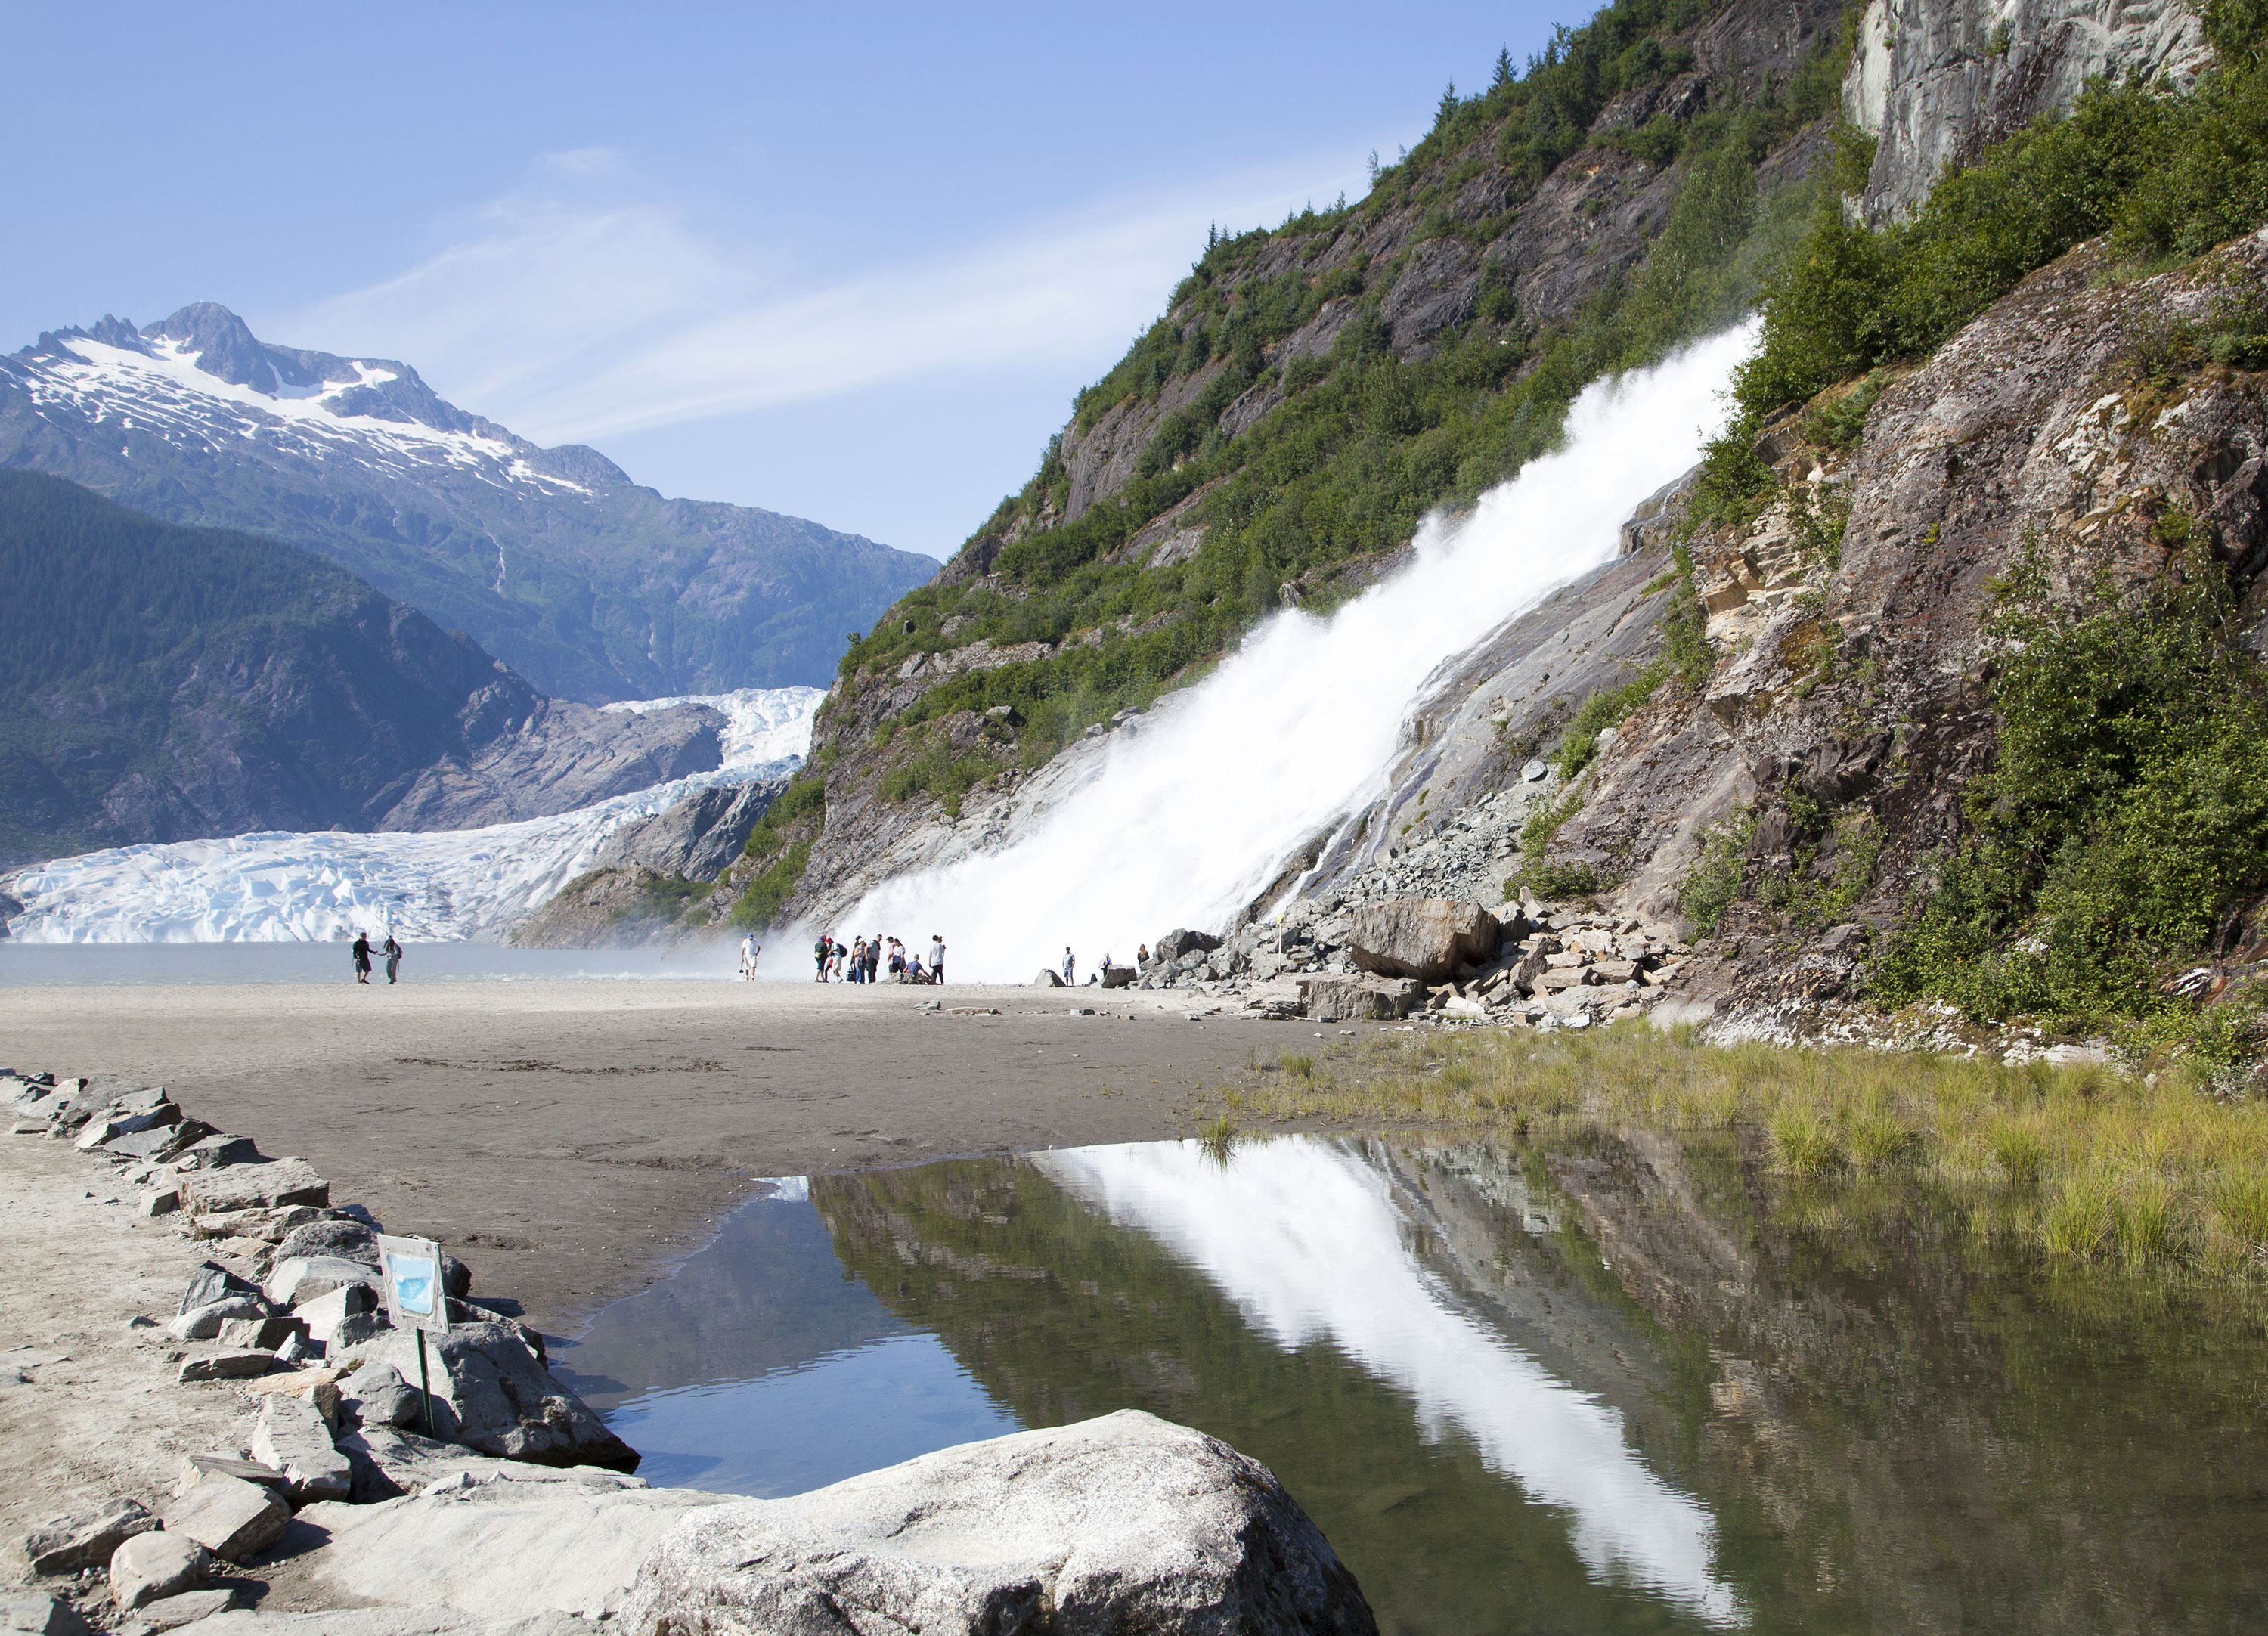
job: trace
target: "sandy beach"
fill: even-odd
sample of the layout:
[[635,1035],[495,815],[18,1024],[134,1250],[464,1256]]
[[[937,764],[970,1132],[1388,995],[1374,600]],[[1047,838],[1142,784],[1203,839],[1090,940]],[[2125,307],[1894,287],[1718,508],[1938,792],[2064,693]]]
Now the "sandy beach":
[[[519,1298],[537,1327],[569,1334],[596,1308],[650,1281],[764,1177],[896,1166],[946,1156],[1186,1136],[1201,1117],[1197,1091],[1278,1051],[1315,1046],[1314,1024],[1188,1016],[1150,994],[1002,988],[558,980],[359,987],[346,984],[0,989],[0,1065],[162,1083],[199,1119],[256,1139],[267,1154],[304,1156],[332,1181],[336,1197],[364,1202],[393,1229],[433,1235],[472,1264],[479,1290]],[[920,1013],[932,998],[951,1007],[997,1007],[998,1016]]]

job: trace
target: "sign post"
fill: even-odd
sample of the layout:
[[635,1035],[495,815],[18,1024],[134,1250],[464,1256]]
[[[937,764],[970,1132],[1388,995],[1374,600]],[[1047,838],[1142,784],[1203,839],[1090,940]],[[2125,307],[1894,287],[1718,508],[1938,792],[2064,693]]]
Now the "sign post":
[[378,1234],[377,1238],[390,1321],[397,1327],[416,1330],[420,1385],[426,1435],[435,1435],[425,1339],[427,1330],[446,1335],[448,1327],[441,1255],[437,1243],[429,1240]]

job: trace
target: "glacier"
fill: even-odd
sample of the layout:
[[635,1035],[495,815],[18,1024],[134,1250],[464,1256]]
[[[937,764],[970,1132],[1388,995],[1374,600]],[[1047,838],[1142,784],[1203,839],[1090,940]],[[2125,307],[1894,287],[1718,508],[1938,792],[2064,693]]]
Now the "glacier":
[[496,937],[542,906],[569,881],[588,869],[605,839],[626,822],[655,814],[697,790],[786,776],[803,763],[823,690],[808,686],[616,703],[605,708],[637,711],[684,704],[709,704],[727,715],[720,767],[561,814],[465,830],[420,833],[279,832],[106,850],[31,866],[0,878],[0,892],[24,906],[5,923],[7,939],[25,944],[331,941],[364,930],[376,938],[389,931],[404,941],[463,941]]

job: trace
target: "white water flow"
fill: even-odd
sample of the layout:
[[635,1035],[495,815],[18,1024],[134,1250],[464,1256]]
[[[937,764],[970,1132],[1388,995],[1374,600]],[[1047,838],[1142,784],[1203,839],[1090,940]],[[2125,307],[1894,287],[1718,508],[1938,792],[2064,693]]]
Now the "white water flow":
[[1030,1156],[1044,1174],[1120,1224],[1145,1233],[1204,1274],[1237,1306],[1247,1322],[1289,1352],[1326,1341],[1370,1373],[1406,1392],[1430,1438],[1468,1438],[1488,1466],[1568,1518],[1574,1551],[1599,1580],[1642,1584],[1717,1627],[1742,1623],[1739,1598],[1715,1570],[1716,1524],[1707,1507],[1653,1472],[1634,1449],[1616,1409],[1559,1379],[1501,1332],[1460,1308],[1411,1250],[1412,1225],[1395,1201],[1391,1180],[1357,1150],[1314,1139],[1296,1137],[1238,1146],[1222,1166],[1189,1141],[1050,1151]]
[[1747,326],[1705,341],[1654,368],[1588,387],[1569,411],[1565,444],[1484,497],[1470,520],[1454,530],[1430,518],[1418,533],[1410,565],[1325,619],[1287,609],[1262,624],[1206,681],[1156,710],[1136,733],[1119,733],[1092,771],[1030,835],[1006,849],[882,884],[826,932],[945,937],[949,976],[959,980],[1022,981],[1072,947],[1086,970],[1179,925],[1219,930],[1278,875],[1295,847],[1377,796],[1409,714],[1431,674],[1557,586],[1614,557],[1621,525],[1637,503],[1688,469],[1724,418],[1723,397],[1735,364],[1753,348],[1754,329]]

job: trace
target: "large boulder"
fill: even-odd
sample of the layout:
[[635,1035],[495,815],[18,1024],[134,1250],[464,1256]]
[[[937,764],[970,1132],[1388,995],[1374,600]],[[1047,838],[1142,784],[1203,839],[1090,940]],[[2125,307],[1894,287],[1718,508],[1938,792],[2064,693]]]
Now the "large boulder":
[[[446,1335],[427,1338],[435,1432],[440,1437],[494,1456],[562,1466],[593,1465],[634,1471],[640,1456],[544,1367],[511,1324],[500,1322],[453,1324]],[[388,1330],[359,1350],[358,1368],[389,1364],[405,1382],[418,1379],[416,1332]]]
[[1354,911],[1345,941],[1349,955],[1359,969],[1378,975],[1438,983],[1493,957],[1503,929],[1494,915],[1475,904],[1439,898],[1403,898],[1364,904]]
[[1298,1633],[1370,1636],[1377,1626],[1356,1582],[1317,1529],[1266,1469],[1211,1437],[1133,1410],[1093,1420],[954,1448],[785,1500],[734,1502],[696,1513],[681,1522],[648,1556],[616,1624],[637,1636],[848,1636],[868,1630],[920,1631],[926,1636],[968,1636],[1028,1629],[1287,1636]]
[[1211,952],[1221,947],[1223,940],[1211,933],[1178,927],[1159,940],[1152,950],[1152,964],[1173,964],[1187,954]]
[[1306,1016],[1314,1021],[1390,1021],[1408,1015],[1425,1002],[1425,984],[1415,979],[1396,979],[1366,976],[1323,976],[1300,978],[1299,986]]
[[202,1170],[183,1175],[179,1184],[183,1208],[193,1214],[214,1214],[249,1208],[272,1209],[289,1205],[327,1205],[328,1198],[328,1183],[304,1161],[289,1157],[264,1162],[233,1163],[218,1169]]

